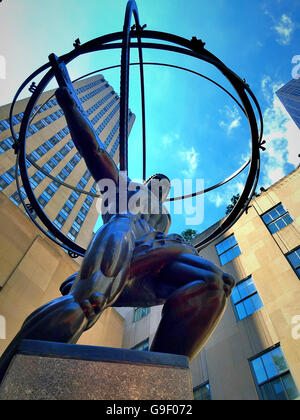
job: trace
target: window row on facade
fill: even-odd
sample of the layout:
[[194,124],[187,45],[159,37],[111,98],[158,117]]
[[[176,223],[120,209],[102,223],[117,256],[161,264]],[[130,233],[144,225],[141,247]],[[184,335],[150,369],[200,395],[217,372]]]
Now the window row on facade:
[[[284,228],[293,222],[293,219],[289,213],[284,207],[282,203],[281,202],[260,216],[262,220],[272,235]],[[238,244],[234,234],[233,234],[216,245],[216,251],[220,261],[221,266],[223,266],[237,257],[242,254]],[[300,278],[300,270],[299,251],[300,247],[298,247],[285,255],[290,264],[299,278]]]
[[[249,360],[249,365],[255,385],[259,399],[264,400],[293,400],[299,397],[299,392],[289,369],[285,358],[281,349],[280,343],[254,357]],[[246,301],[253,298],[257,293],[256,289],[251,278],[239,283],[232,300],[238,305],[242,302],[246,306]],[[209,380],[195,387],[193,391],[195,400],[212,400],[211,390]],[[133,315],[133,322],[137,322],[150,314],[150,308],[134,308]],[[146,339],[132,347],[133,350],[145,351],[149,351],[149,338]],[[242,314],[248,309],[238,310],[238,314]]]
[[[29,136],[37,132],[47,126],[51,124],[55,121],[60,118],[64,115],[62,110],[58,108],[58,110],[49,115],[34,123],[29,126],[27,136]],[[0,144],[0,154],[10,149],[14,142],[10,135],[8,138],[1,141]],[[106,102],[112,95],[111,91],[110,93],[100,100],[86,111],[88,115],[89,115]],[[105,85],[93,91],[81,98],[80,98],[82,103],[88,100],[108,87],[107,82]],[[57,101],[53,99],[54,100],[50,100],[57,105]],[[19,116],[23,116],[23,113],[20,113]],[[45,104],[42,109],[47,105]]]
[[[249,360],[249,364],[259,399],[262,400],[296,400],[299,396],[299,392],[292,376],[290,372],[285,358],[282,352],[280,345],[278,344]],[[212,398],[210,385],[209,381],[207,381],[194,388],[194,400],[211,400]]]
[[[45,154],[61,140],[67,135],[69,134],[69,130],[67,126],[61,130],[40,146],[39,146],[32,152],[27,156],[35,162],[39,159]],[[66,147],[73,148],[73,144],[72,140],[52,157],[48,161],[42,168],[50,172],[57,164],[61,160],[60,155],[65,152]],[[14,176],[15,170],[14,166],[8,170],[0,176],[0,190],[5,189],[9,184],[15,180]],[[111,139],[116,131],[115,126],[109,136]],[[107,122],[111,119],[115,112],[114,110],[112,114],[106,118],[109,118]],[[26,166],[30,167],[30,164]]]
[[[53,99],[50,99],[45,103],[41,106],[37,105],[33,108],[33,112],[40,113],[47,111],[49,109],[58,105],[57,101],[55,98],[51,98]],[[75,89],[78,94],[82,93],[104,82],[104,78],[102,76],[101,78],[80,88]],[[14,126],[20,124],[25,113],[21,112],[12,116],[12,125]],[[8,117],[7,119],[1,120],[0,123],[0,132],[4,131],[10,128],[9,121]],[[89,99],[90,97],[86,95],[80,99],[84,101]],[[52,114],[48,117],[52,118],[54,114]],[[107,83],[107,86],[105,85],[106,88],[108,85]]]

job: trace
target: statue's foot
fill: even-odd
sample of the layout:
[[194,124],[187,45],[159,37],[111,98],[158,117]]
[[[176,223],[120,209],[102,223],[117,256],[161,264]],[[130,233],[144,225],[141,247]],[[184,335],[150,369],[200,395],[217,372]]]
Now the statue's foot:
[[73,295],[69,295],[56,299],[41,307],[31,314],[25,321],[20,332],[23,338],[38,340],[64,342],[76,342],[82,333],[86,328],[88,320],[82,308],[74,299]]
[[5,373],[13,356],[16,352],[22,340],[27,339],[47,341],[64,342],[75,343],[87,327],[89,321],[80,305],[76,303],[72,295],[69,295],[56,299],[33,312],[24,322],[22,328],[9,345],[3,354],[0,359],[0,381]]

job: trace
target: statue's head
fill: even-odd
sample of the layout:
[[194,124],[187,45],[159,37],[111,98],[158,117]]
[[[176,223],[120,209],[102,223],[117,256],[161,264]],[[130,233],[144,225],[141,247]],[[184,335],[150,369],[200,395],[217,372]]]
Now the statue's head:
[[150,191],[157,197],[158,197],[160,202],[164,202],[166,199],[170,191],[171,185],[170,179],[166,176],[162,174],[155,174],[146,180],[144,184],[145,184]]

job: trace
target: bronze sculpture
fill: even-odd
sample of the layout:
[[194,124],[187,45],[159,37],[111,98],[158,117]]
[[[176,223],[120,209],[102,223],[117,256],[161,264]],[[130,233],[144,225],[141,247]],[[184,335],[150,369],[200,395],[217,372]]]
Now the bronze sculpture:
[[[195,36],[189,40],[176,35],[159,31],[145,30],[146,25],[140,25],[138,10],[135,0],[128,0],[125,13],[123,31],[100,36],[83,44],[77,38],[73,45],[74,49],[68,53],[61,56],[59,60],[67,65],[82,55],[93,53],[99,51],[121,49],[121,60],[120,64],[102,68],[82,76],[73,81],[78,81],[88,76],[111,69],[120,68],[120,112],[118,141],[120,148],[120,171],[128,171],[128,139],[129,67],[139,65],[141,95],[142,151],[143,179],[147,179],[146,174],[146,128],[144,66],[162,66],[179,69],[191,73],[211,82],[229,96],[242,111],[249,123],[251,139],[251,157],[240,168],[222,181],[191,193],[167,198],[165,202],[174,202],[178,200],[183,200],[205,194],[222,186],[234,179],[247,168],[249,169],[243,191],[229,215],[221,221],[216,228],[200,238],[195,246],[202,248],[218,238],[230,229],[247,209],[255,191],[259,177],[260,165],[260,150],[265,151],[263,136],[263,116],[258,102],[248,83],[236,74],[211,52],[205,48],[205,42]],[[37,105],[40,96],[54,76],[54,71],[50,62],[48,61],[28,77],[17,90],[11,105],[9,121],[12,137],[14,143],[12,147],[16,154],[16,183],[20,200],[26,213],[31,220],[50,240],[67,250],[72,258],[85,255],[86,250],[63,233],[49,218],[43,209],[33,191],[27,170],[28,163],[33,165],[37,170],[60,185],[75,190],[80,193],[75,187],[52,175],[39,165],[28,155],[26,149],[29,126],[35,117],[37,108],[41,109],[43,105]],[[216,81],[198,72],[182,66],[173,65],[168,63],[143,62],[143,48],[170,52],[185,56],[190,56],[214,66],[226,78],[233,88],[238,98]],[[32,94],[24,112],[18,137],[14,129],[13,118],[15,110],[15,105],[20,95],[28,87]],[[137,64],[130,61],[130,53],[131,49],[137,49],[139,58]],[[25,202],[18,176],[20,174],[29,204]],[[37,76],[42,74],[46,69],[48,71],[37,85],[34,80]],[[95,196],[95,193],[83,191],[90,196]],[[132,17],[134,17],[135,24],[131,26]]]
[[[116,203],[116,214],[109,213],[103,214],[104,225],[95,233],[83,261],[80,271],[63,283],[61,290],[63,296],[39,308],[26,319],[12,346],[20,339],[28,339],[76,343],[82,333],[93,326],[105,309],[111,306],[147,307],[164,304],[161,321],[151,347],[151,351],[186,355],[192,360],[202,348],[216,327],[225,309],[227,300],[234,285],[234,280],[209,261],[200,258],[195,248],[188,244],[179,235],[167,234],[170,224],[170,216],[164,208],[163,203],[169,192],[170,182],[165,175],[154,175],[145,184],[139,186],[140,192],[126,191],[128,200],[137,194],[144,203],[157,206],[159,211],[154,213],[140,212],[136,214],[120,209]],[[50,59],[60,88],[56,92],[57,101],[63,110],[75,145],[84,159],[88,168],[96,182],[105,178],[115,183],[118,198],[122,193],[118,168],[103,147],[79,102],[63,62],[59,62],[55,56],[51,54]],[[160,181],[160,190],[154,188],[156,181]],[[126,178],[125,187],[130,185],[130,179]]]

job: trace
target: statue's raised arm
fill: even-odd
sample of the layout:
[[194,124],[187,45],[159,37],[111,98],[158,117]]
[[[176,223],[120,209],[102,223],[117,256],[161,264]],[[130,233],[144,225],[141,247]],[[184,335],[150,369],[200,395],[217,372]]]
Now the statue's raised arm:
[[96,182],[102,179],[112,179],[117,185],[119,174],[118,168],[103,146],[100,139],[94,130],[93,126],[84,110],[73,86],[65,64],[59,60],[55,54],[51,54],[49,57],[59,88],[56,92],[56,96],[58,103],[64,112],[73,142],[85,161],[88,168]]

